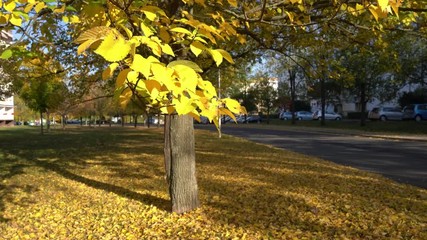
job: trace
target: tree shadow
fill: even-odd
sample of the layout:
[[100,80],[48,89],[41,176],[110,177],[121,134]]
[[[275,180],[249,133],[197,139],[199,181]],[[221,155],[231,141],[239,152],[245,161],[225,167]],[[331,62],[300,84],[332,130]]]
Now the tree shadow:
[[[161,182],[163,173],[157,167],[153,165],[153,161],[143,161],[148,156],[162,153],[162,146],[154,147],[150,144],[141,142],[141,138],[146,139],[144,135],[158,138],[158,134],[119,128],[121,129],[102,129],[92,130],[84,129],[69,129],[65,131],[52,131],[48,134],[41,136],[30,129],[0,136],[0,180],[10,178],[23,173],[25,167],[38,167],[45,170],[54,172],[67,179],[75,181],[96,189],[114,193],[120,196],[146,204],[151,205],[165,211],[171,211],[171,203],[166,199],[148,194],[142,194],[136,191],[142,189],[153,190],[152,181]],[[131,189],[122,184],[110,183],[86,177],[79,172],[91,168],[95,165],[99,165],[109,174],[101,176],[116,182],[125,183],[129,178],[141,180],[141,185],[133,185]],[[12,194],[17,190],[24,191],[20,186],[5,184],[0,181],[0,221],[8,221],[3,216],[6,209],[5,203],[13,200]],[[126,155],[133,156],[132,163],[137,163],[136,167],[127,164]],[[14,156],[6,163],[2,155],[7,156]],[[150,171],[139,171],[140,166],[145,166]],[[138,147],[130,147],[139,142]]]
[[[305,156],[301,154],[271,148],[267,150],[265,146],[243,141],[237,144],[240,139],[224,137],[220,140],[209,140],[210,134],[199,138],[199,142],[204,142],[196,146],[200,187],[210,220],[222,225],[230,224],[264,236],[286,229],[293,233],[300,231],[306,232],[299,237],[311,236],[315,239],[333,239],[339,236],[348,236],[352,239],[380,238],[374,233],[375,227],[381,224],[387,225],[385,218],[400,215],[416,216],[422,220],[422,213],[427,211],[425,191],[407,185],[399,184],[378,175],[339,165],[326,161]],[[218,149],[218,141],[221,141],[222,150],[214,153],[211,149]],[[410,230],[411,222],[400,223]],[[282,239],[293,238],[283,233]],[[394,224],[390,228],[398,227]]]
[[[28,193],[38,190],[36,188],[27,185],[23,186],[18,185],[14,184],[7,184],[6,181],[13,177],[24,173],[24,169],[29,166],[28,165],[13,161],[9,156],[9,154],[2,152],[0,152],[3,156],[0,155],[1,158],[0,163],[0,222],[7,222],[10,220],[4,216],[4,212],[6,208],[6,202],[13,201],[14,194],[18,191],[22,191]],[[21,199],[17,204],[24,206],[29,203],[26,199]]]
[[75,174],[61,167],[56,164],[32,159],[29,161],[35,164],[35,165],[54,172],[70,180],[76,181],[84,184],[90,187],[114,193],[122,197],[138,201],[144,204],[156,206],[158,208],[165,211],[171,211],[171,206],[170,201],[148,194],[142,194],[128,189],[123,187],[91,179]]

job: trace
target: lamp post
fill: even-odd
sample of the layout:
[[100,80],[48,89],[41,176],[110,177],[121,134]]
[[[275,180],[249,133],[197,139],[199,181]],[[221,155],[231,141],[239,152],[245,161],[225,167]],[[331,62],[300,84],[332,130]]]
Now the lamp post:
[[[221,97],[221,72],[219,68],[218,70],[218,98],[220,101]],[[218,106],[218,117],[219,121],[218,124],[219,132],[218,130],[219,134],[219,138],[221,138],[221,125],[222,121],[220,112],[219,110],[220,106]]]

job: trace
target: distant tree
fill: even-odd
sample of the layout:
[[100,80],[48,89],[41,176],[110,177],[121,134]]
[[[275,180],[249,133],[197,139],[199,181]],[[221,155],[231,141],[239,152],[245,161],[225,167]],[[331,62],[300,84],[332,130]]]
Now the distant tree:
[[258,107],[258,112],[264,114],[265,112],[267,119],[267,123],[269,123],[270,115],[273,108],[277,102],[277,91],[273,88],[271,80],[265,73],[260,73],[255,75],[253,79],[254,84],[249,90],[248,94],[253,97],[254,102]]
[[405,92],[402,94],[400,96],[398,100],[400,106],[403,107],[408,106],[406,105],[412,104],[427,103],[427,88],[421,88],[421,87],[412,92]]

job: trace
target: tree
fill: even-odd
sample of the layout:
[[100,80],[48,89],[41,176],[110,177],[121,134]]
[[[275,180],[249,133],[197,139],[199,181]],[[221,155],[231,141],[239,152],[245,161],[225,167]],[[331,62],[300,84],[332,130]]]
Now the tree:
[[16,88],[19,95],[24,101],[28,107],[40,114],[40,118],[41,134],[43,134],[43,113],[47,114],[46,122],[49,122],[49,113],[55,110],[55,109],[63,100],[60,89],[64,86],[61,80],[61,74],[56,73],[58,66],[53,60],[46,56],[42,59],[37,57],[33,58],[29,64],[23,65],[19,70],[19,76],[14,79],[14,88]]
[[419,104],[427,102],[427,89],[425,88],[417,88],[415,91],[411,92],[405,92],[401,94],[398,101],[400,106],[403,107],[404,107],[410,104]]
[[[132,1],[122,0],[65,1],[58,4],[49,0],[11,0],[1,6],[0,24],[21,26],[23,21],[30,18],[46,18],[45,26],[49,25],[48,15],[59,15],[63,20],[74,24],[72,35],[79,45],[77,52],[82,54],[89,50],[103,57],[109,64],[103,75],[104,78],[115,77],[117,89],[125,106],[135,95],[149,104],[160,104],[162,112],[169,115],[165,125],[165,154],[167,178],[170,188],[173,211],[180,213],[191,210],[198,206],[197,193],[197,184],[195,180],[193,135],[187,134],[193,132],[191,116],[198,119],[203,115],[217,124],[222,113],[234,118],[234,114],[242,111],[238,102],[229,98],[219,99],[212,84],[201,77],[202,68],[197,64],[198,60],[212,59],[217,67],[225,60],[233,64],[231,55],[219,47],[231,43],[245,43],[244,33],[263,46],[269,46],[276,40],[283,40],[284,34],[273,35],[280,32],[280,28],[297,29],[296,33],[306,31],[313,21],[320,23],[324,26],[332,26],[336,23],[347,21],[350,14],[367,16],[369,10],[376,19],[387,16],[388,9],[397,14],[400,2],[389,1],[366,1],[361,4],[336,1],[319,2],[291,1],[277,2],[258,1],[238,2],[231,0],[224,2],[190,1],[182,3],[176,0],[164,1]],[[50,40],[48,28],[39,28],[44,30],[45,39]],[[177,141],[181,137],[187,137],[189,141]]]
[[253,84],[249,90],[249,94],[258,108],[258,113],[266,113],[267,119],[267,123],[269,123],[271,109],[274,107],[277,100],[277,91],[274,89],[273,84],[278,79],[272,79],[268,77],[265,73],[257,73],[252,80]]

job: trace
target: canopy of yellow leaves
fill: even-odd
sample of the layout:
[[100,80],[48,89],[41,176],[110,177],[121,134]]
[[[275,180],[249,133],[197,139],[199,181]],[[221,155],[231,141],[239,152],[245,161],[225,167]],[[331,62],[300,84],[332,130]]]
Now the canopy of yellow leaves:
[[[202,79],[198,66],[192,61],[175,63],[178,60],[189,60],[186,49],[197,57],[204,52],[211,57],[218,67],[225,60],[233,64],[232,56],[224,50],[217,48],[219,42],[228,41],[236,36],[242,44],[246,40],[236,32],[235,27],[241,24],[249,27],[249,21],[240,23],[238,18],[225,19],[222,14],[214,10],[206,17],[200,17],[188,12],[186,8],[177,8],[177,14],[168,17],[164,9],[145,1],[83,1],[76,10],[68,5],[70,1],[30,0],[7,0],[0,3],[0,25],[8,25],[19,26],[44,10],[49,8],[52,13],[60,15],[64,22],[75,24],[80,37],[75,42],[79,44],[78,53],[81,54],[90,49],[112,64],[104,71],[103,78],[117,77],[117,90],[124,107],[135,94],[147,100],[149,104],[159,106],[163,113],[190,114],[198,120],[201,114],[218,123],[219,113],[232,116],[245,111],[236,101],[219,99],[213,86]],[[253,18],[261,17],[265,14],[283,14],[289,17],[289,21],[310,21],[310,16],[296,17],[300,13],[306,13],[315,2],[296,0],[263,8],[255,8],[257,3],[247,2],[244,8],[251,8],[244,16]],[[366,1],[353,7],[343,3],[334,3],[347,11],[356,13],[368,9],[376,19],[384,17],[389,13],[397,13],[402,1],[378,0],[380,1]],[[239,7],[240,2],[233,0],[214,1],[210,4],[228,5],[231,9]],[[182,1],[190,6],[196,4],[207,10],[206,0]],[[293,5],[294,12],[282,10],[282,4]]]

